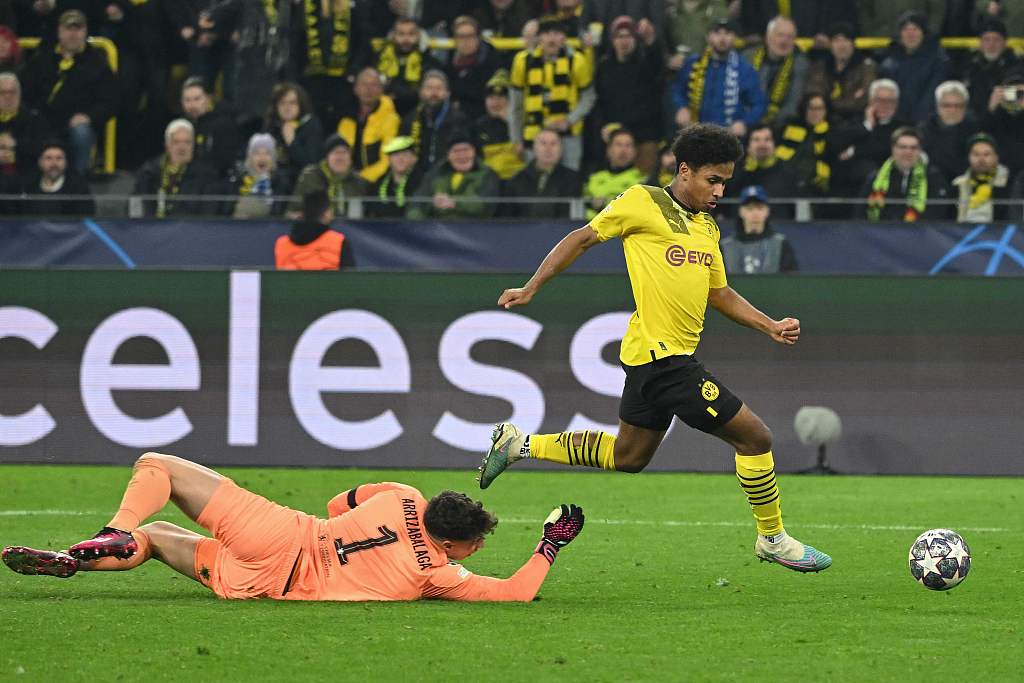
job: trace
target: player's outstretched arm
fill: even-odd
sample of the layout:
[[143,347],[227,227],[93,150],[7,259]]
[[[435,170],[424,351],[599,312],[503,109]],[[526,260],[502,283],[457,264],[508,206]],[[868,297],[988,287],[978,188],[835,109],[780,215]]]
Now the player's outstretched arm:
[[740,324],[765,333],[777,342],[792,346],[798,341],[800,334],[800,323],[798,319],[788,317],[777,321],[772,319],[751,304],[731,287],[727,286],[720,288],[713,288],[709,290],[708,302],[711,306],[730,319]]
[[556,244],[544,259],[535,273],[523,287],[504,290],[498,300],[498,305],[507,309],[529,303],[541,286],[567,268],[588,249],[600,241],[596,232],[589,224],[571,232]]
[[423,597],[465,601],[514,601],[527,602],[534,599],[559,551],[571,542],[582,530],[584,523],[583,509],[573,504],[562,504],[549,515],[544,524],[542,538],[531,557],[512,577],[505,579],[474,575],[459,565],[451,565],[438,569],[430,578]]

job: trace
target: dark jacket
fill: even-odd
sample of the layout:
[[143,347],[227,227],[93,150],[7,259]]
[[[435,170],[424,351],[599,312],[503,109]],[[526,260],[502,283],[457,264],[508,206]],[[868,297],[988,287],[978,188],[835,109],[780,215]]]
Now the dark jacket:
[[[216,215],[218,206],[215,202],[186,198],[216,193],[220,187],[216,173],[204,163],[194,161],[188,165],[178,186],[178,191],[166,197],[164,201],[164,217],[183,217]],[[161,166],[165,155],[160,155],[144,164],[136,174],[135,195],[156,195],[160,194],[161,178]],[[158,216],[158,199],[147,198],[143,200],[144,214],[147,218]]]
[[[25,215],[46,216],[67,216],[86,217],[95,215],[96,209],[91,190],[85,179],[68,168],[63,186],[56,193],[45,193],[40,188],[40,181],[41,175],[37,170],[28,180],[24,188],[25,194],[29,196],[26,201],[21,202],[21,213]],[[74,195],[89,195],[89,199],[67,200],[56,199],[52,197],[64,197]]]
[[293,184],[303,169],[308,165],[317,163],[322,156],[323,146],[325,135],[319,118],[314,114],[307,114],[301,118],[291,145],[286,144],[282,135],[280,123],[274,123],[264,129],[272,135],[277,143],[278,167],[287,170]]
[[970,94],[970,109],[976,117],[982,117],[987,113],[989,99],[994,87],[1003,83],[1010,69],[1018,65],[1021,60],[1011,48],[1007,48],[993,61],[986,60],[980,51],[972,53],[971,59],[965,70],[963,81]]
[[450,100],[435,111],[431,111],[421,105],[419,105],[405,116],[400,124],[399,135],[412,136],[416,142],[415,149],[418,157],[417,168],[425,172],[446,157],[448,135],[454,130],[468,127],[468,120],[463,112]]
[[989,133],[995,138],[1000,160],[1005,165],[1014,173],[1024,168],[1024,110],[1010,111],[999,105],[994,112],[987,112],[981,121],[981,130]]
[[[885,203],[878,220],[882,222],[902,222],[907,208],[906,201],[910,175],[906,176],[893,164],[890,174],[889,188],[885,195]],[[928,164],[926,175],[928,186],[925,210],[918,220],[928,219],[939,220],[950,218],[953,208],[947,204],[935,204],[930,200],[950,198],[949,183],[940,172]],[[862,187],[861,196],[866,198],[873,192],[873,184],[878,173],[877,169],[866,177]]]
[[881,78],[891,78],[900,86],[900,101],[896,116],[917,124],[926,120],[935,110],[934,90],[947,76],[949,59],[935,36],[927,35],[922,44],[914,53],[909,53],[897,42],[892,43],[880,59],[877,75]]
[[390,172],[381,177],[374,186],[371,194],[378,199],[365,202],[365,215],[370,218],[383,218],[404,219],[409,205],[408,199],[412,196],[419,187],[422,180],[422,174],[414,168],[406,177],[404,181],[395,181]]
[[596,71],[595,85],[599,110],[601,114],[601,123],[617,122],[632,131],[638,143],[662,139],[662,117],[663,87],[662,76],[664,61],[660,47],[657,43],[651,46],[638,46],[625,62],[620,62],[613,52],[601,58]]
[[[748,186],[759,185],[764,188],[768,196],[774,199],[791,198],[809,193],[799,186],[795,165],[778,159],[771,166],[748,168],[745,156],[736,163],[733,179],[728,183],[726,197],[736,197]],[[776,218],[791,219],[795,214],[794,204],[778,202],[772,204],[772,213]],[[737,211],[733,204],[726,211],[724,207],[719,207],[725,215],[734,215]]]
[[19,171],[26,175],[30,174],[35,168],[43,144],[52,133],[47,121],[37,112],[22,105],[16,116],[6,121],[0,121],[0,133],[10,133],[16,142],[15,163]]
[[444,68],[449,80],[452,101],[457,103],[469,121],[473,121],[485,113],[484,101],[487,89],[486,84],[497,69],[502,67],[503,63],[496,50],[485,41],[481,40],[479,49],[473,60],[467,63],[455,64],[456,54],[454,49],[450,54]]
[[243,142],[240,136],[238,127],[232,114],[220,107],[216,107],[193,122],[195,129],[195,160],[206,164],[219,174],[225,173],[231,169],[241,154]]
[[[503,194],[510,197],[551,198],[571,199],[580,197],[582,193],[582,178],[577,172],[561,164],[557,165],[541,185],[542,175],[538,170],[534,161],[507,182]],[[570,206],[566,201],[555,203],[508,203],[505,210],[510,217],[543,219],[560,218],[569,218]]]
[[819,94],[830,100],[832,115],[831,122],[836,125],[861,118],[868,101],[868,88],[876,76],[877,67],[874,61],[856,49],[850,61],[842,70],[837,70],[834,57],[828,52],[823,59],[813,62],[809,69],[805,92]]
[[961,173],[968,160],[969,138],[979,131],[979,125],[969,112],[967,116],[961,123],[954,126],[944,126],[937,115],[932,115],[920,129],[924,138],[923,147],[929,158],[929,165],[941,172],[948,183]]
[[90,116],[92,128],[98,131],[117,110],[119,99],[116,80],[107,63],[106,53],[99,48],[89,47],[74,57],[74,64],[66,73],[61,86],[57,88],[61,75],[59,67],[62,59],[52,46],[43,46],[23,69],[20,78],[23,89],[23,100],[27,105],[36,109],[45,117],[53,129],[63,131],[67,129],[70,118],[78,112]]

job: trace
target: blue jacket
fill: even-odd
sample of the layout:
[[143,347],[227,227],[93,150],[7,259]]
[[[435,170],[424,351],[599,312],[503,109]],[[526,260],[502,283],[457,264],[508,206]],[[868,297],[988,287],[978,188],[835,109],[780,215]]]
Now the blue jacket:
[[[740,56],[738,67],[739,102],[731,119],[726,120],[725,111],[725,84],[727,60],[711,59],[706,70],[704,90],[700,113],[692,112],[700,122],[718,124],[726,126],[737,120],[741,120],[749,127],[760,120],[767,108],[767,97],[760,87],[758,74],[748,62]],[[689,77],[694,65],[700,58],[701,54],[694,54],[688,58],[674,80],[671,92],[674,111],[689,104]]]

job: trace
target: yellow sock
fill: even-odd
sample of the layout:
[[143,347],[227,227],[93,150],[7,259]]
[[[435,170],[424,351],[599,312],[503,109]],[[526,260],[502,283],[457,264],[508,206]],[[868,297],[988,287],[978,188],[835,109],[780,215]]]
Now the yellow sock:
[[564,432],[556,434],[534,434],[529,436],[529,448],[531,457],[573,466],[579,465],[615,471],[614,452],[615,436],[600,431],[583,431],[581,432]]
[[762,455],[750,456],[737,454],[735,458],[737,478],[750,504],[756,521],[758,533],[767,536],[773,536],[783,531],[781,514],[780,495],[776,480],[772,453],[770,451]]

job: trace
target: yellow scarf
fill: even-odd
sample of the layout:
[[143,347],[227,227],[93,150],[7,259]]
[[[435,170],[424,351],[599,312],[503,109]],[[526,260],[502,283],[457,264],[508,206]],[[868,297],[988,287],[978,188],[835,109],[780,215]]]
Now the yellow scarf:
[[712,56],[712,49],[707,47],[699,59],[693,65],[690,72],[688,84],[689,102],[689,109],[691,114],[691,118],[694,122],[699,120],[704,92],[705,84],[705,75]]
[[[552,120],[566,118],[576,103],[578,95],[572,86],[572,58],[563,47],[553,62],[546,62],[539,47],[527,56],[525,67],[526,85],[523,104],[525,116],[523,135],[526,141],[530,142],[546,123]],[[582,131],[583,121],[573,124],[570,135],[579,135]]]
[[[402,79],[409,84],[414,85],[420,83],[422,68],[422,55],[417,49],[404,56],[399,56],[394,43],[388,42],[379,54],[378,70],[390,80],[394,80],[402,71]],[[404,57],[404,69],[402,62]]]
[[[350,46],[351,6],[350,0],[322,0],[318,3],[314,0],[304,0],[307,46],[307,64],[305,70],[306,76],[323,76],[340,77],[346,74]],[[332,41],[326,56],[319,28],[320,20],[333,17]]]
[[[58,65],[58,79],[52,88],[47,100],[47,104],[52,104],[57,95],[63,87],[69,72],[75,65],[75,58],[62,57]],[[58,45],[54,51],[61,55],[61,50]]]
[[[179,193],[182,181],[189,164],[177,165],[171,164],[166,154],[161,159],[160,173],[160,184],[158,190],[167,195],[175,195]],[[156,214],[158,218],[166,218],[166,207],[164,202],[158,202]]]
[[[768,89],[769,101],[768,108],[762,120],[771,121],[776,117],[782,104],[790,91],[793,70],[795,61],[795,53],[791,53],[783,62]],[[755,51],[752,60],[752,64],[755,70],[759,71],[766,56],[766,48],[762,46]]]
[[969,179],[971,190],[971,194],[969,198],[969,209],[975,209],[991,200],[993,191],[992,182],[996,173],[971,173]]

